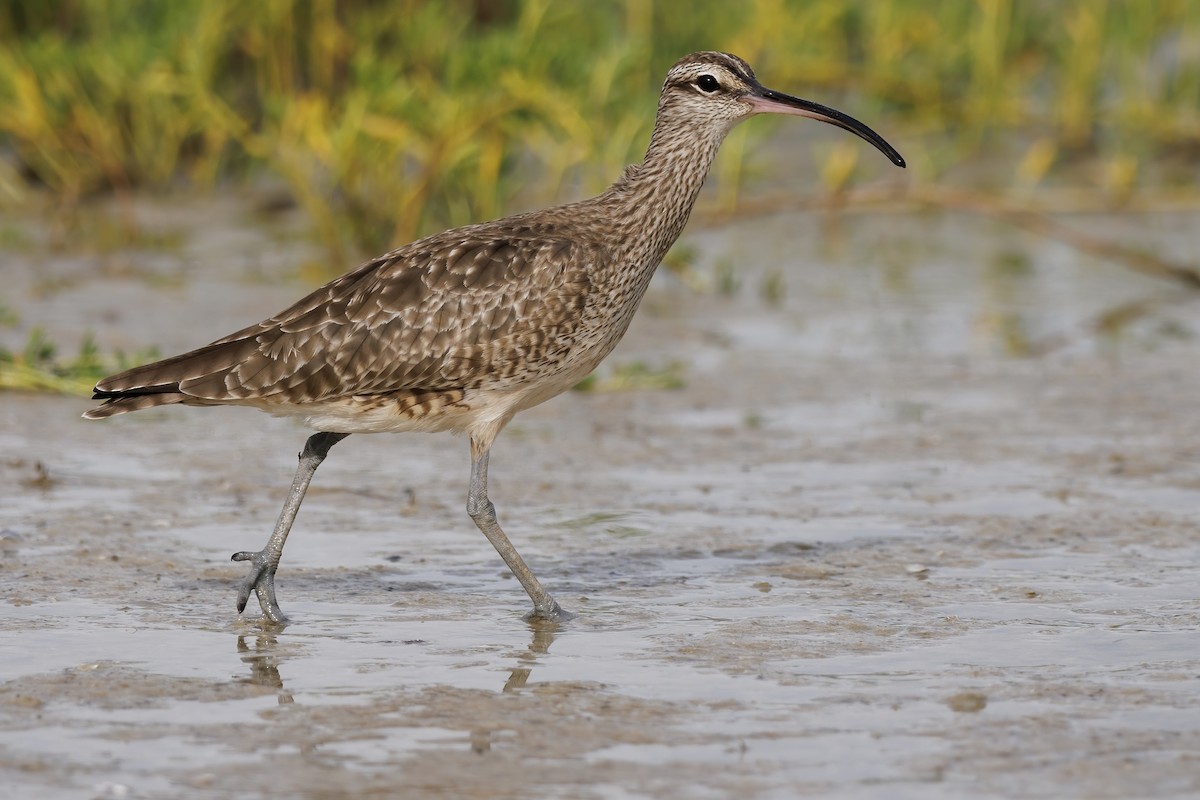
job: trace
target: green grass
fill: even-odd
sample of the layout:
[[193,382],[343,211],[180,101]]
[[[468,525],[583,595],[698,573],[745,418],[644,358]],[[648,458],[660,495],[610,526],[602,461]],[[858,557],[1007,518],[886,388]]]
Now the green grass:
[[[95,193],[240,181],[263,172],[279,176],[313,219],[317,234],[335,256],[372,252],[431,230],[599,188],[644,147],[658,82],[675,57],[700,47],[727,49],[747,57],[777,86],[833,102],[851,94],[856,111],[907,145],[915,169],[930,178],[974,156],[997,133],[1021,129],[1034,137],[1012,180],[1037,184],[1061,164],[1091,159],[1097,185],[1110,192],[1136,188],[1148,162],[1165,157],[1193,161],[1200,127],[1200,61],[1192,56],[1200,35],[1200,0],[827,0],[667,3],[607,0],[584,4],[505,0],[442,2],[347,0],[9,0],[0,7],[0,137],[17,155],[16,169],[0,167],[0,202],[43,188],[68,204]],[[745,143],[731,140],[716,177],[722,203],[737,204]],[[830,152],[820,179],[834,191],[854,172],[853,149]],[[761,125],[737,135],[762,136]]]
[[685,388],[686,384],[686,366],[680,362],[671,362],[664,366],[655,368],[639,361],[618,364],[606,373],[593,373],[573,387],[575,391],[595,393],[629,391],[653,389],[657,390]]
[[103,356],[89,335],[81,343],[77,354],[71,357],[61,357],[57,345],[39,328],[34,328],[21,352],[12,352],[0,347],[0,390],[30,391],[89,396],[96,382],[107,375],[158,358],[157,350],[150,348],[127,356],[120,352]]

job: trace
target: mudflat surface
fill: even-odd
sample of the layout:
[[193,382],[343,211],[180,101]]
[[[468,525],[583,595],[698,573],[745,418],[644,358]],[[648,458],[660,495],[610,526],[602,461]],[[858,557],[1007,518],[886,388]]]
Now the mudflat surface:
[[[243,567],[228,556],[266,541],[307,432],[249,410],[172,408],[85,423],[83,399],[0,395],[0,785],[5,796],[28,798],[486,797],[668,798],[1193,797],[1200,793],[1200,303],[1194,294],[975,218],[952,216],[765,217],[687,236],[700,292],[661,272],[630,334],[604,368],[601,385],[638,361],[654,372],[675,363],[682,388],[569,393],[517,418],[493,449],[491,493],[507,531],[548,588],[578,617],[559,626],[523,622],[528,600],[463,511],[469,467],[466,441],[449,436],[353,436],[337,446],[318,473],[284,556],[277,586],[292,625],[272,630],[232,608]],[[175,244],[86,255],[46,254],[34,241],[5,256],[5,301],[21,318],[0,340],[13,347],[37,324],[65,344],[91,329],[104,350],[158,344],[165,354],[196,346],[277,311],[316,282],[297,268],[315,258],[293,231],[260,226],[239,199],[197,204],[144,203],[138,217]],[[1187,216],[1076,218],[1072,224],[1177,258],[1200,252],[1200,233]],[[1097,315],[1134,303],[1139,314],[1097,333]]]

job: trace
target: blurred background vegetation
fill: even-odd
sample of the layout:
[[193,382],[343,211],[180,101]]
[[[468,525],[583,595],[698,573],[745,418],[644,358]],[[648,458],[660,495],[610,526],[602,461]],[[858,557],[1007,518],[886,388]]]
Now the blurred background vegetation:
[[[338,254],[374,253],[423,233],[511,211],[516,197],[529,206],[598,190],[641,154],[652,122],[655,96],[666,66],[691,49],[725,49],[747,58],[770,85],[832,103],[850,96],[853,112],[901,144],[919,181],[943,180],[1008,134],[1021,134],[1001,179],[1025,190],[1053,180],[1057,169],[1074,166],[1071,185],[1100,191],[1114,205],[1145,188],[1187,190],[1200,152],[1200,0],[697,0],[689,3],[601,0],[584,4],[529,0],[5,0],[0,15],[0,196],[9,205],[46,191],[67,207],[97,193],[210,186],[277,175],[314,221],[323,244]],[[721,202],[736,205],[745,136],[764,135],[758,126],[743,126],[720,166]],[[848,143],[825,156],[822,181],[836,189],[853,173],[860,150]]]
[[[692,2],[500,0],[6,0],[0,7],[0,208],[41,207],[63,215],[92,197],[201,190],[272,181],[308,215],[335,271],[422,234],[600,190],[641,154],[651,129],[656,93],[666,68],[684,52],[722,48],[747,58],[771,86],[847,109],[886,135],[908,158],[907,197],[995,211],[977,196],[931,191],[930,187],[966,187],[999,196],[1119,209],[1152,197],[1195,206],[1194,173],[1200,162],[1200,0],[696,0]],[[735,130],[718,163],[713,203],[727,213],[754,206],[743,197],[752,138],[766,136],[769,122]],[[818,193],[839,194],[876,153],[848,139],[816,152]]]

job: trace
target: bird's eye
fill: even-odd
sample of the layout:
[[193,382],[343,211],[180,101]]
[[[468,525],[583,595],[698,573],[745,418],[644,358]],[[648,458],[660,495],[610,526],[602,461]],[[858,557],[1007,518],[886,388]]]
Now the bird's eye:
[[720,84],[715,77],[709,74],[702,74],[696,81],[696,86],[702,91],[706,93],[711,93],[716,91],[720,88]]

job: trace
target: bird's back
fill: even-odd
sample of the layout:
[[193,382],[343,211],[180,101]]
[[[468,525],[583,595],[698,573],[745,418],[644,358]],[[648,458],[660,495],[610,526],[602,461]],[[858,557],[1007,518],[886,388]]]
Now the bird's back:
[[542,212],[448,231],[407,245],[372,261],[318,289],[279,314],[190,352],[120,373],[98,382],[94,396],[106,402],[85,416],[99,418],[163,404],[248,404],[284,413],[300,413],[295,407],[334,402],[345,398],[408,394],[413,396],[481,390],[510,391],[572,370],[572,359],[586,358],[593,275],[602,270],[606,255],[586,234],[572,228],[571,215]]

